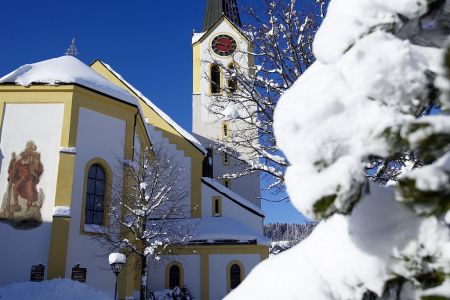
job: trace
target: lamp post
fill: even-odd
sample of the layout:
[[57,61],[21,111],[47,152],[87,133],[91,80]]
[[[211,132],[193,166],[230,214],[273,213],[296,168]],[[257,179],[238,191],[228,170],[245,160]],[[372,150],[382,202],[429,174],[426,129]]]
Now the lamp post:
[[109,256],[109,262],[110,266],[116,277],[115,278],[115,294],[114,299],[116,300],[117,298],[117,279],[119,274],[122,270],[123,267],[126,262],[126,257],[124,254],[118,253],[111,253]]

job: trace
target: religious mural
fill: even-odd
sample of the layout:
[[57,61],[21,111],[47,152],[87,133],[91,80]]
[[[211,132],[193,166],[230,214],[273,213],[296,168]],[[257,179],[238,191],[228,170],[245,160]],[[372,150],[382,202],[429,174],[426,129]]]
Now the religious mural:
[[36,144],[32,141],[28,141],[25,146],[25,149],[17,156],[15,152],[11,153],[11,158],[8,169],[7,187],[0,209],[0,222],[5,222],[18,229],[30,229],[35,228],[42,224],[42,217],[40,211],[42,207],[44,199],[44,193],[42,189],[37,188],[44,170],[43,164],[41,162],[41,156],[37,149]]

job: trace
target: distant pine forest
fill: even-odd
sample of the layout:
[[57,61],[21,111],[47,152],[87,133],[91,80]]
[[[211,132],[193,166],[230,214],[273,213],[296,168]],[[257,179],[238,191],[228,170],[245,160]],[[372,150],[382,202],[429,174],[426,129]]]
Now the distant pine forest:
[[294,246],[299,243],[310,235],[318,223],[291,224],[283,223],[269,223],[264,226],[264,235],[272,240],[272,244],[270,248],[270,253],[275,255],[284,251]]

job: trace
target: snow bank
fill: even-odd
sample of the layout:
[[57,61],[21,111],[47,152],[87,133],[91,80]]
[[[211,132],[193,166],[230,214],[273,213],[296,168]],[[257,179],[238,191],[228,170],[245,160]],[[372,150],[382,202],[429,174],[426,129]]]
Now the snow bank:
[[23,86],[28,86],[32,84],[46,84],[50,85],[69,84],[79,84],[132,104],[138,106],[138,102],[131,94],[104,78],[88,66],[73,56],[64,56],[32,64],[28,64],[21,67],[0,79],[0,83],[14,83]]
[[67,300],[77,300],[81,299],[88,300],[110,300],[111,298],[102,292],[82,283],[66,279],[56,279],[54,280],[39,282],[30,282],[16,283],[11,285],[0,287],[0,299],[29,300],[58,300],[62,299]]
[[[329,299],[361,299],[364,292],[368,289],[378,293],[382,292],[385,280],[389,279],[394,273],[408,277],[411,271],[408,267],[416,262],[403,260],[401,255],[409,255],[425,257],[443,253],[450,259],[450,239],[447,229],[433,217],[419,218],[409,209],[394,201],[392,188],[383,188],[376,185],[371,185],[371,194],[362,199],[351,216],[335,215],[319,224],[310,236],[300,244],[258,265],[241,285],[225,299],[312,299],[316,300]],[[450,266],[441,261],[434,264],[441,264],[449,272]]]

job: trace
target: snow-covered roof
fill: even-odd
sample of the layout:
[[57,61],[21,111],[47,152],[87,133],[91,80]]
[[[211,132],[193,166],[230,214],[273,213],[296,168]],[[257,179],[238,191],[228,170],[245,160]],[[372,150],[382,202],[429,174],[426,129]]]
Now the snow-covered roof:
[[256,240],[257,244],[262,245],[270,245],[271,241],[270,239],[259,234],[250,229],[242,223],[232,219],[224,217],[205,217],[200,219],[197,224],[195,224],[190,240],[193,241],[197,241],[204,240],[213,242],[219,240],[235,240],[241,242],[246,242]]
[[64,56],[30,64],[24,65],[12,72],[0,78],[0,83],[11,83],[23,86],[29,86],[32,84],[45,84],[49,85],[72,84],[78,84],[137,106],[139,107],[138,101],[128,92],[109,81],[78,59],[72,56]]
[[191,134],[184,129],[179,125],[170,117],[158,107],[149,99],[144,95],[141,92],[128,82],[117,72],[109,65],[102,61],[99,61],[111,72],[124,84],[131,90],[142,100],[151,108],[162,118],[180,134],[197,148],[205,154],[208,152],[199,141]]
[[202,177],[202,181],[219,192],[223,194],[232,200],[251,210],[255,212],[263,217],[265,216],[263,211],[262,211],[260,207],[257,206],[248,200],[237,194],[231,190],[227,188],[215,180],[211,178],[206,177]]
[[201,39],[206,32],[202,32],[200,33],[194,33],[192,37],[192,44],[194,44]]

